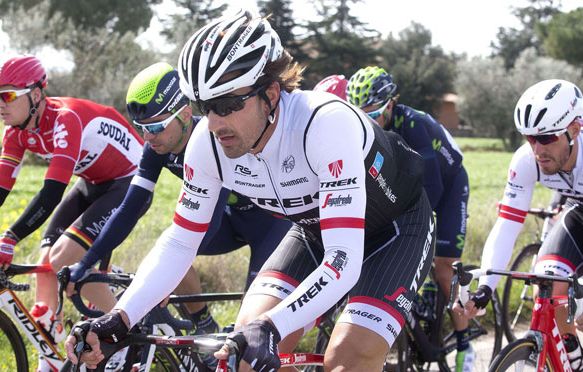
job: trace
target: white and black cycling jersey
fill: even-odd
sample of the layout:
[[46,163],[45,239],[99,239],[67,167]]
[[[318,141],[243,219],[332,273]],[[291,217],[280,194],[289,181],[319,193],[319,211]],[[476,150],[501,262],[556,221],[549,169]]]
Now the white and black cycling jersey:
[[[578,151],[575,168],[570,172],[560,172],[550,175],[542,173],[536,161],[535,156],[529,144],[525,143],[515,152],[508,168],[507,182],[505,188],[503,198],[500,204],[497,220],[489,235],[484,248],[482,259],[482,268],[490,268],[505,269],[510,259],[515,242],[521,230],[529,209],[535,187],[537,183],[570,198],[583,200],[583,152]],[[499,276],[488,276],[480,279],[480,284],[486,284],[495,289]],[[579,150],[583,145],[583,136],[579,135],[577,138]]]
[[[215,138],[209,131],[206,117],[198,124],[188,144],[184,161],[184,180],[173,222],[156,244],[161,247],[171,247],[176,251],[196,251],[208,227],[222,186],[249,197],[256,205],[273,213],[287,217],[304,228],[307,239],[319,239],[325,251],[341,252],[334,261],[319,267],[321,271],[331,270],[329,274],[344,284],[339,287],[329,286],[321,290],[322,305],[338,300],[358,279],[364,254],[395,233],[392,221],[417,202],[422,192],[423,159],[408,147],[399,135],[384,131],[370,120],[362,111],[326,93],[297,90],[291,93],[282,92],[275,130],[263,150],[255,155],[247,154],[235,159],[228,158]],[[174,256],[166,270],[150,268],[148,274],[139,275],[145,286],[150,289],[153,281],[162,281],[170,288],[179,281],[182,268],[176,269],[176,261],[188,260],[186,254],[182,257]],[[142,295],[135,303],[122,299],[119,304],[128,313],[132,324],[164,297],[162,293],[154,298],[148,299]],[[163,252],[156,256],[164,261]]]

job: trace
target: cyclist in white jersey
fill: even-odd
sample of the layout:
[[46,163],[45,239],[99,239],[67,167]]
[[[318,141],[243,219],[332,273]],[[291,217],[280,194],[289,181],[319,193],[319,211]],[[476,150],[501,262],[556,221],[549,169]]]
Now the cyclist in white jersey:
[[[92,322],[91,328],[100,338],[121,339],[133,325],[174,288],[191,263],[206,232],[222,185],[247,196],[258,206],[296,223],[263,267],[245,297],[234,332],[228,336],[239,344],[243,360],[258,371],[279,369],[278,344],[281,351],[291,351],[306,326],[348,294],[348,302],[332,334],[325,360],[326,368],[342,367],[354,371],[381,370],[386,354],[400,332],[411,307],[411,301],[428,272],[433,256],[435,237],[432,211],[422,185],[423,159],[405,144],[400,136],[383,131],[360,110],[328,94],[297,90],[302,70],[282,48],[278,36],[265,19],[254,17],[247,11],[209,23],[193,35],[182,49],[178,67],[182,89],[207,116],[194,129],[185,153],[183,192],[196,201],[196,209],[178,203],[172,226],[166,230],[139,268],[134,280],[112,312]],[[97,348],[82,357],[90,368],[101,359],[99,345],[88,337],[88,343]],[[70,357],[74,341],[70,337],[66,346]],[[225,359],[224,350],[215,355]]]
[[[566,206],[562,215],[542,244],[535,270],[540,273],[551,270],[555,275],[568,276],[574,272],[581,276],[583,265],[583,156],[580,149],[583,144],[583,138],[580,134],[583,112],[583,96],[580,89],[572,83],[564,80],[546,80],[533,85],[525,91],[517,103],[514,115],[515,125],[527,142],[516,151],[511,161],[508,172],[508,178],[497,220],[486,241],[482,257],[482,268],[505,269],[511,257],[513,247],[522,227],[529,208],[536,182],[567,197]],[[481,279],[479,289],[465,307],[465,314],[474,317],[478,310],[486,306],[500,276],[488,276]],[[560,331],[563,336],[576,334],[575,325],[566,323],[567,314],[566,309],[557,308],[556,317]],[[555,283],[553,295],[566,294],[567,286],[563,283]]]

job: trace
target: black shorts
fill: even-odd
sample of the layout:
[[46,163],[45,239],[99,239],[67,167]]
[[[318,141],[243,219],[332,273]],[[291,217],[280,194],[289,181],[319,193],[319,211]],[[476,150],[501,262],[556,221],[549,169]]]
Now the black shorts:
[[[52,246],[63,233],[86,249],[89,249],[107,221],[123,200],[133,177],[124,177],[124,178],[95,185],[80,178],[62,200],[57,207],[43,236],[41,247]],[[144,204],[141,214],[145,213],[151,204],[152,196]]]
[[[434,256],[436,231],[432,211],[424,191],[419,201],[411,208],[393,222],[394,232],[390,239],[378,245],[376,250],[369,250],[364,259],[361,275],[357,283],[348,293],[348,303],[338,321],[356,324],[367,328],[382,336],[391,346],[399,333],[410,310],[413,299],[419,287],[428,273]],[[284,299],[310,274],[321,264],[324,251],[321,241],[307,240],[302,228],[294,225],[265,264],[248,294],[267,294]]]
[[536,273],[543,273],[548,270],[556,275],[567,276],[574,272],[579,276],[583,275],[583,203],[574,199],[567,199],[566,203],[560,218],[554,225],[549,234],[545,239],[540,249],[537,263],[535,269]]

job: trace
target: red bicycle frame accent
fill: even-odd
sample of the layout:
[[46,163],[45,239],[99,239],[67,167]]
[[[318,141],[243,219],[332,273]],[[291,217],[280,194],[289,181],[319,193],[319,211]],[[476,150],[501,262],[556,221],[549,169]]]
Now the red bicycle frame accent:
[[538,356],[537,367],[537,372],[543,372],[547,355],[551,361],[552,365],[556,367],[561,366],[563,371],[572,371],[565,347],[555,318],[555,308],[567,305],[567,296],[555,296],[552,298],[542,298],[537,296],[533,308],[530,331],[537,332],[542,336],[542,348]]

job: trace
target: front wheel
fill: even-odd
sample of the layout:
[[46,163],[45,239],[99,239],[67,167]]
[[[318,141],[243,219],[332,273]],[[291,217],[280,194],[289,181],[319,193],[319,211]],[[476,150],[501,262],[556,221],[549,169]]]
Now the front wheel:
[[[493,361],[488,372],[516,371],[517,372],[536,371],[536,364],[539,353],[536,345],[534,341],[530,339],[519,339],[508,344]],[[554,371],[552,364],[548,356],[545,361],[545,371],[551,372]]]
[[[516,334],[520,328],[526,326],[530,323],[532,311],[534,304],[534,287],[521,280],[514,280],[510,277],[507,277],[503,292],[502,305],[502,324],[507,340],[511,342],[517,339]],[[522,248],[522,249],[510,266],[511,271],[533,272],[540,247],[540,243],[533,243]]]
[[[0,369],[21,372],[28,372],[29,369],[26,351],[24,343],[15,325],[9,316],[2,311],[0,311],[0,350],[2,350],[2,354],[9,356],[7,359],[0,363],[1,368]],[[12,359],[11,356],[15,356]]]

